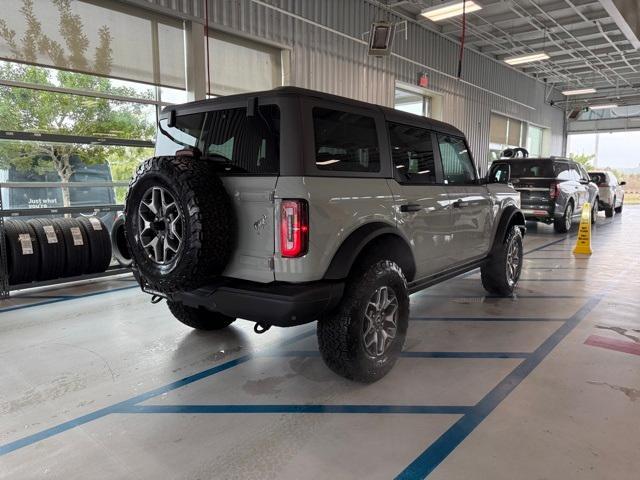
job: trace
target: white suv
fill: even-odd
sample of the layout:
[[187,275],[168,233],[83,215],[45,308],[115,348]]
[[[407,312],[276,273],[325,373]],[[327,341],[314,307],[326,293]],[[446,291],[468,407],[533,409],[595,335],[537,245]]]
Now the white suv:
[[157,156],[142,163],[132,181],[126,203],[126,233],[134,263],[134,271],[144,291],[165,298],[173,314],[183,323],[199,329],[222,329],[238,318],[255,321],[258,333],[272,326],[290,326],[316,321],[320,352],[330,369],[348,378],[368,382],[381,378],[391,369],[403,347],[409,320],[409,294],[480,266],[483,286],[493,294],[511,295],[521,274],[525,220],[519,208],[519,194],[507,184],[508,174],[492,182],[479,177],[463,133],[450,125],[383,107],[293,87],[286,87],[266,92],[231,96],[166,108],[160,115]]
[[606,217],[613,217],[615,213],[622,213],[625,193],[623,187],[627,182],[619,182],[613,172],[609,171],[591,171],[589,174],[591,181],[597,185],[599,190],[599,210],[604,210]]

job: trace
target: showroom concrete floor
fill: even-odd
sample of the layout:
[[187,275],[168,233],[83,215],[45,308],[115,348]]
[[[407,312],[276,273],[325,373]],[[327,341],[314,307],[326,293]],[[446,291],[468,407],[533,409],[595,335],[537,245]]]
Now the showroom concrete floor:
[[393,371],[380,382],[367,386],[347,382],[328,371],[318,356],[313,325],[271,330],[260,337],[252,333],[252,324],[240,322],[221,333],[197,333],[173,320],[164,304],[154,305],[125,278],[29,293],[0,304],[0,478],[114,479],[119,478],[258,479],[345,478],[522,479],[637,479],[640,468],[640,208],[626,207],[624,214],[607,220],[601,215],[593,236],[594,255],[577,259],[570,253],[575,237],[555,235],[550,227],[531,225],[525,244],[525,267],[516,299],[486,298],[476,272],[412,296],[412,317],[405,352]]

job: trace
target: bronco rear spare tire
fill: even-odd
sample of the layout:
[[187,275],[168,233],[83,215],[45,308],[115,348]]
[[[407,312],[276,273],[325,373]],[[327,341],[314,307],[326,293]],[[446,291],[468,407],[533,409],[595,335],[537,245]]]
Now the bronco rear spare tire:
[[133,261],[141,276],[150,288],[167,293],[196,288],[205,284],[222,273],[231,256],[235,229],[235,221],[231,201],[213,167],[208,161],[190,157],[163,156],[151,158],[141,164],[131,182],[125,205],[125,231]]

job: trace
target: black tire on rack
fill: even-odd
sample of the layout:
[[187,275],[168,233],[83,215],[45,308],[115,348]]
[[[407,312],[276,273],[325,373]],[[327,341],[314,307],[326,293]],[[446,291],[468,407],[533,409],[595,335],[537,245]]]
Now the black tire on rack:
[[112,256],[111,240],[110,235],[104,223],[96,216],[90,217],[78,217],[77,219],[83,228],[88,239],[90,255],[89,261],[84,273],[90,274],[95,273],[100,273],[106,271],[111,262]]
[[5,240],[7,255],[7,264],[9,276],[9,285],[15,285],[35,281],[37,280],[40,267],[40,252],[38,239],[34,230],[26,221],[20,220],[7,220],[5,223]]
[[121,266],[128,267],[132,266],[132,258],[126,238],[125,229],[125,219],[123,215],[120,215],[115,221],[112,227],[111,234],[111,240],[113,255],[115,259]]
[[62,231],[65,242],[66,256],[66,261],[64,273],[64,277],[68,277],[77,276],[83,274],[88,268],[90,256],[90,249],[87,236],[84,229],[76,219],[68,218],[54,219]]
[[53,219],[45,218],[36,218],[28,221],[32,228],[33,228],[39,244],[40,262],[40,267],[38,277],[39,281],[49,280],[59,278],[64,275],[66,259],[66,250],[64,237],[59,225]]

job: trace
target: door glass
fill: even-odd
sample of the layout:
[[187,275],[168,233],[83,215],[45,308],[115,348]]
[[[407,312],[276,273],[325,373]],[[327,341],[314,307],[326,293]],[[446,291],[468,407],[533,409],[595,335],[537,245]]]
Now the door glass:
[[476,173],[466,145],[463,139],[445,135],[438,135],[438,139],[440,154],[442,162],[445,183],[452,184],[465,184],[474,183],[476,179]]
[[313,120],[314,124],[316,165],[319,170],[358,172],[379,172],[380,166],[378,139],[375,121],[372,117],[336,110],[315,107],[313,111]]
[[571,176],[569,164],[561,162],[562,163],[556,163],[555,166],[556,177],[557,179],[562,181],[571,179]]
[[430,130],[400,124],[388,123],[392,153],[393,163],[400,183],[421,184],[431,184],[436,182],[435,163]]

